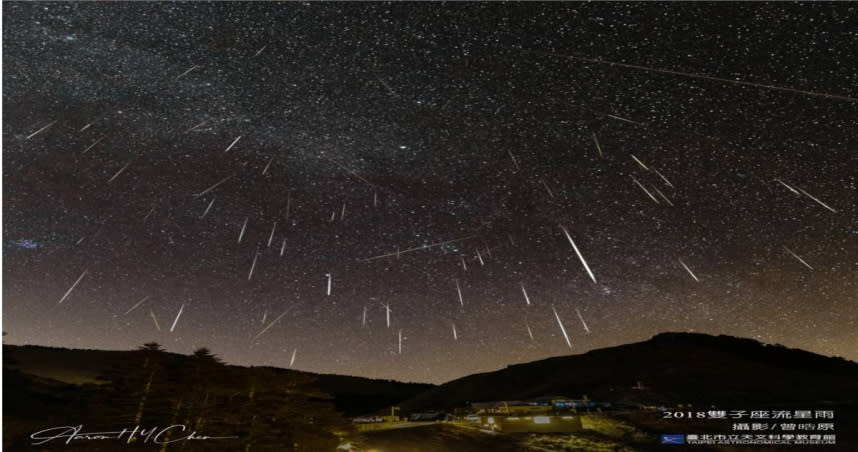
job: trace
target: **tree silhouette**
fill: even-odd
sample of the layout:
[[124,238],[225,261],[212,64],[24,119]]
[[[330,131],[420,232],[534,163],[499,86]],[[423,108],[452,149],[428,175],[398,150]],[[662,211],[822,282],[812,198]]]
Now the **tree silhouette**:
[[351,425],[335,412],[331,403],[324,399],[325,395],[317,392],[311,386],[314,379],[305,374],[278,371],[268,368],[253,367],[244,371],[243,383],[246,391],[232,401],[240,403],[240,408],[236,409],[233,423],[239,427],[238,433],[243,439],[245,452],[274,450],[283,451],[296,451],[333,450],[338,444],[337,436],[350,433]]
[[[179,439],[192,431],[202,435],[238,437],[233,440],[195,442],[179,441],[157,446],[137,435],[131,444],[123,444],[122,448],[156,450],[163,452],[207,450],[216,451],[303,451],[334,450],[341,436],[350,434],[352,426],[334,410],[330,397],[314,388],[315,378],[305,373],[258,367],[250,368],[227,366],[207,348],[199,348],[189,356],[166,353],[158,343],[149,342],[130,352],[123,352],[100,377],[104,384],[83,387],[68,385],[59,398],[53,387],[44,389],[51,397],[47,405],[15,410],[20,419],[34,409],[38,411],[39,418],[26,418],[26,423],[15,429],[16,436],[22,436],[21,448],[27,446],[26,436],[46,419],[44,412],[50,412],[55,425],[96,425],[106,430],[139,427],[148,428],[185,425],[186,431],[170,430],[158,439],[165,441]],[[70,451],[81,450],[105,451],[116,450],[116,442],[82,442],[63,446]],[[33,377],[22,375],[19,382],[11,374],[5,373],[18,387],[27,388]],[[34,392],[27,390],[26,401],[38,399]],[[12,443],[3,442],[13,450]]]
[[[163,413],[162,422],[166,419],[170,419],[170,424],[181,424],[186,426],[188,430],[200,432],[203,428],[209,426],[217,430],[219,436],[223,436],[222,431],[229,428],[222,420],[229,407],[224,403],[230,390],[227,382],[233,380],[227,367],[208,348],[198,348],[190,357],[183,357],[170,367],[170,388],[164,390],[164,394],[169,401],[170,406],[168,412]],[[181,441],[173,444],[163,444],[159,451],[170,449],[183,450],[187,447],[188,441]],[[161,439],[171,441],[172,429]]]
[[143,425],[154,420],[156,426],[164,423],[163,415],[168,404],[166,395],[173,393],[174,382],[170,377],[171,358],[156,342],[149,342],[131,353],[115,364],[99,378],[107,382],[104,395],[106,400],[101,408],[106,422],[116,426]]
[[154,342],[149,342],[144,344],[136,349],[139,351],[144,351],[159,352],[164,351],[164,350],[161,345],[157,342],[152,341]]

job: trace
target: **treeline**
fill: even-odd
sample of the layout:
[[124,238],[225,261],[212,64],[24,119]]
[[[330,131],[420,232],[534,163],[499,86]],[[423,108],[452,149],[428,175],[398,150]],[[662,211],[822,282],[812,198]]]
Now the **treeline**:
[[[189,356],[166,353],[158,343],[148,343],[128,355],[100,378],[104,384],[78,386],[61,384],[31,376],[4,367],[4,450],[63,450],[113,451],[127,448],[164,451],[333,451],[342,440],[353,435],[351,424],[334,410],[330,397],[313,388],[313,377],[304,374],[278,372],[268,368],[248,368],[227,366],[207,349],[201,348]],[[126,436],[121,440],[75,440],[67,446],[64,439],[53,440],[41,446],[34,446],[30,434],[50,427],[82,425],[82,432],[121,430],[138,426],[147,429],[184,425],[186,430],[176,428],[165,431],[159,439],[167,444],[157,444],[140,436],[128,445]],[[200,435],[235,438],[200,440],[181,440],[193,431]]]

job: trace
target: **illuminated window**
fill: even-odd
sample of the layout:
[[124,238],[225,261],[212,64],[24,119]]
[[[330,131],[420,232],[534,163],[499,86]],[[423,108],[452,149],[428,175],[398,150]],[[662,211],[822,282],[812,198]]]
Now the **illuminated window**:
[[533,422],[537,424],[545,424],[550,423],[550,417],[546,416],[537,416],[533,417]]
[[493,417],[489,417],[487,420],[488,424],[494,424],[495,422],[494,418]]

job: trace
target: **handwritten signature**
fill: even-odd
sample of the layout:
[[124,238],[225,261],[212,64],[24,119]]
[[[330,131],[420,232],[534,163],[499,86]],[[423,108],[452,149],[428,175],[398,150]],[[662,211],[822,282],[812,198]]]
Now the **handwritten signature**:
[[[143,443],[150,442],[154,444],[166,444],[180,441],[193,440],[210,440],[237,439],[239,436],[213,436],[203,435],[195,431],[185,434],[188,430],[187,426],[179,423],[162,428],[158,427],[144,428],[138,425],[130,428],[126,427],[116,431],[82,432],[84,425],[51,427],[31,434],[32,445],[40,445],[56,440],[64,440],[67,445],[76,440],[124,440],[128,445],[141,439]],[[185,435],[170,440],[169,435],[174,432]]]

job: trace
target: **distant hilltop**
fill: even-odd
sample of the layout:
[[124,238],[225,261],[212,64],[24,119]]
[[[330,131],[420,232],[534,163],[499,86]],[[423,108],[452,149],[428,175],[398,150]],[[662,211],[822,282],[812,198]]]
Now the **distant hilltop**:
[[552,394],[565,394],[575,398],[586,394],[591,400],[633,405],[694,404],[700,406],[715,406],[759,404],[771,405],[805,403],[819,404],[842,403],[855,403],[858,398],[858,364],[841,358],[827,357],[806,351],[761,343],[751,339],[693,333],[660,333],[647,341],[590,351],[579,355],[556,357],[523,364],[512,365],[497,371],[472,375],[449,382],[421,393],[401,404],[403,410],[450,409],[466,406],[472,402],[527,399]]

